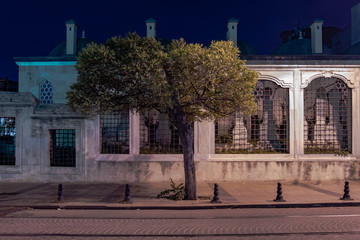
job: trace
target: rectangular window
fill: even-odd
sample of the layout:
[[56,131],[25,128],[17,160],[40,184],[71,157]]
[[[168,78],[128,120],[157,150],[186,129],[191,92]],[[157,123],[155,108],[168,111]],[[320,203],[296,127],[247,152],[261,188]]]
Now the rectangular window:
[[0,117],[0,165],[15,165],[15,150],[16,146],[15,142],[16,133],[15,122],[15,118],[12,118]]
[[101,137],[101,154],[129,154],[129,112],[121,112],[123,113],[111,114],[105,114],[100,116],[100,121],[101,131],[100,135]]
[[183,153],[178,131],[175,126],[171,123],[165,114],[162,114],[156,111],[151,110],[146,112],[140,116],[140,154],[179,154]]
[[76,154],[75,133],[75,129],[55,129],[50,131],[50,166],[67,167],[76,167]]

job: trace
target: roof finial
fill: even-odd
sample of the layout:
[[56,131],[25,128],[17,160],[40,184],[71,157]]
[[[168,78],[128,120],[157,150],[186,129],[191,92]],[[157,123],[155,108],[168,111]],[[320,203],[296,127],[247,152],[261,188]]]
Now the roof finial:
[[82,39],[83,39],[87,38],[85,36],[85,30],[83,30],[82,33]]
[[299,33],[299,38],[297,39],[303,39],[303,33],[300,28]]

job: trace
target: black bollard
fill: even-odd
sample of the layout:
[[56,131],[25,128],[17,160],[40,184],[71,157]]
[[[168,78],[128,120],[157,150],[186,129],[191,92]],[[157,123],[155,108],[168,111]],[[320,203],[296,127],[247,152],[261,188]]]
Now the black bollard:
[[63,194],[63,188],[62,184],[59,184],[58,187],[57,200],[58,202],[62,202],[64,201]]
[[129,184],[126,184],[125,193],[124,202],[128,203],[132,203],[130,195],[130,188]]
[[349,184],[349,183],[350,182],[346,181],[344,187],[344,194],[342,198],[339,199],[342,200],[353,200],[350,196],[349,191],[350,193]]
[[272,201],[279,202],[285,202],[286,200],[285,201],[282,195],[282,187],[280,182],[278,182],[277,185],[277,194],[276,199],[275,199]]
[[211,202],[212,203],[222,203],[222,202],[219,197],[219,192],[218,185],[216,182],[214,185],[214,196]]

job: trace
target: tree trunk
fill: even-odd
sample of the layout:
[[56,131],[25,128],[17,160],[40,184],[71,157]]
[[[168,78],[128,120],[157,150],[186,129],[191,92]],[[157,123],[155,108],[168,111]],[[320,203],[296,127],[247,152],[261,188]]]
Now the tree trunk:
[[184,112],[180,110],[173,115],[174,119],[174,123],[178,130],[180,139],[182,144],[183,152],[184,167],[185,177],[185,189],[186,195],[185,200],[197,200],[196,177],[194,157],[194,143],[193,132],[194,132],[192,124],[186,119]]

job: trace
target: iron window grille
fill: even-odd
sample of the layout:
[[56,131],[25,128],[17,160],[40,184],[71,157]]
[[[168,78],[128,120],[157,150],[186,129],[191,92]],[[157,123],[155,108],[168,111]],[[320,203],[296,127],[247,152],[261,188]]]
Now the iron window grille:
[[53,103],[53,84],[47,80],[41,82],[40,87],[40,99],[41,103]]
[[178,131],[175,126],[171,123],[166,115],[152,110],[150,110],[140,115],[140,154],[179,154],[183,153]]
[[100,115],[101,134],[100,132],[101,140],[101,150],[100,150],[102,154],[129,154],[129,112],[121,112],[123,113],[106,114]]
[[50,134],[50,167],[76,167],[76,154],[75,133],[75,129],[52,129],[54,130],[49,130]]
[[221,119],[215,122],[215,153],[220,153],[224,154],[231,153],[236,154],[251,153],[255,154],[268,153],[289,153],[289,91],[273,82],[265,80],[259,80],[257,83],[253,93],[258,107],[257,113],[253,115],[248,116],[238,111],[230,117]]
[[342,80],[335,78],[319,78],[312,81],[304,90],[304,154],[346,154],[351,153],[352,139],[352,103],[352,94],[351,90]]
[[15,156],[16,144],[16,135],[15,118],[4,117],[0,117],[0,165],[15,165],[15,160],[16,160]]

